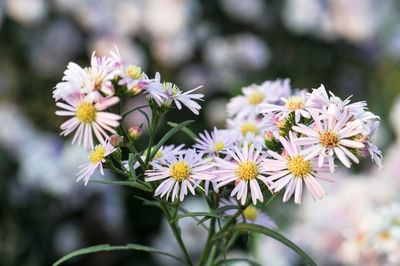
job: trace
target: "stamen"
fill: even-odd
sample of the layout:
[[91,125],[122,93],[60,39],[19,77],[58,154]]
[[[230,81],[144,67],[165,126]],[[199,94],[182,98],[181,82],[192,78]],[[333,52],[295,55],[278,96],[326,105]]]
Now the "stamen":
[[257,210],[256,208],[252,206],[248,206],[243,212],[243,214],[246,220],[256,221],[254,220],[256,220],[258,215],[257,214]]
[[247,161],[239,164],[237,170],[237,177],[240,179],[245,181],[254,179],[255,178],[256,178],[259,173],[259,168],[256,163],[257,162],[251,161]]
[[319,138],[322,145],[327,148],[331,148],[336,147],[339,141],[339,138],[337,134],[330,131],[326,131],[326,132],[320,134]]
[[215,147],[216,151],[221,151],[225,146],[223,142],[217,142],[216,144],[215,142]]
[[296,155],[292,157],[288,157],[288,169],[292,174],[295,177],[299,178],[303,178],[307,176],[311,173],[312,173],[312,165],[310,160],[304,161],[304,156]]
[[262,102],[265,97],[264,94],[258,91],[257,91],[253,93],[252,93],[249,98],[249,103],[253,105],[256,105]]
[[106,154],[106,149],[101,145],[97,145],[95,148],[95,150],[91,151],[89,157],[89,161],[94,164],[99,162],[103,160],[104,158],[105,152]]
[[85,123],[89,124],[96,120],[96,109],[94,105],[92,103],[88,102],[81,102],[76,109],[76,118],[80,121],[78,122]]
[[287,98],[287,101],[285,105],[288,109],[293,111],[296,110],[303,109],[304,107],[304,102],[302,98],[303,97],[297,96],[292,96]]
[[170,173],[171,177],[178,181],[182,181],[186,179],[190,176],[191,169],[189,165],[186,162],[182,161],[176,161],[178,162],[174,162],[170,167]]
[[256,124],[251,122],[247,122],[243,124],[242,123],[241,129],[240,127],[241,132],[244,136],[248,133],[246,132],[251,132],[255,134],[259,133],[258,132],[258,129]]

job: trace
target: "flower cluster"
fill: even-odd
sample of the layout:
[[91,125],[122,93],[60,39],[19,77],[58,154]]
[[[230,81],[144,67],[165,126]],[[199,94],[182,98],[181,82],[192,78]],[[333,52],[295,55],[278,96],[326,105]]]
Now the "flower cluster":
[[[314,198],[322,198],[326,193],[318,180],[331,181],[323,173],[335,173],[336,162],[340,162],[348,168],[353,163],[359,163],[359,157],[369,155],[381,168],[382,154],[371,140],[379,122],[379,117],[368,111],[365,102],[351,103],[350,99],[343,100],[333,94],[326,91],[323,85],[311,91],[292,91],[288,80],[265,81],[260,85],[253,84],[242,89],[243,95],[233,97],[227,105],[227,129],[214,129],[210,132],[206,131],[195,138],[196,144],[191,148],[185,149],[184,145],[159,147],[155,153],[152,146],[136,156],[131,170],[128,160],[119,162],[122,171],[139,171],[140,166],[144,167],[144,182],[164,180],[155,191],[155,195],[183,199],[189,190],[194,195],[196,187],[208,194],[210,181],[215,192],[225,189],[243,205],[251,198],[254,205],[258,202],[263,202],[265,191],[276,193],[284,189],[283,201],[288,201],[293,194],[295,203],[300,204],[304,184]],[[123,135],[125,130],[120,126],[121,115],[112,108],[122,100],[142,93],[146,96],[153,113],[153,120],[158,115],[165,113],[173,104],[179,109],[184,105],[197,115],[201,107],[197,101],[202,99],[203,95],[191,93],[201,87],[184,92],[176,85],[170,82],[162,82],[159,72],[152,80],[136,66],[125,66],[117,49],[107,57],[99,57],[93,52],[90,67],[82,68],[74,63],[69,63],[62,82],[57,84],[53,94],[58,106],[64,110],[57,111],[56,115],[72,117],[61,125],[62,135],[68,135],[75,131],[72,141],[92,149],[96,140],[99,144],[89,157],[90,164],[80,172],[78,180],[85,179],[86,184],[96,168],[104,162],[104,158],[116,149],[108,142],[111,133]],[[128,145],[140,138],[140,127],[132,127],[129,131],[129,135],[121,136],[119,146]]]
[[[83,68],[76,63],[70,62],[67,67],[61,82],[55,86],[53,93],[56,104],[61,110],[55,111],[58,116],[71,117],[61,125],[61,135],[66,136],[74,132],[72,142],[92,151],[89,157],[89,163],[79,172],[77,181],[84,179],[86,184],[91,176],[98,167],[103,175],[102,167],[106,157],[115,150],[115,142],[123,142],[123,138],[117,135],[121,134],[120,122],[123,118],[120,113],[116,113],[122,99],[134,97],[143,93],[155,109],[170,108],[173,102],[179,110],[184,104],[195,114],[199,114],[200,105],[194,100],[202,100],[203,94],[192,94],[197,88],[183,93],[175,84],[168,82],[161,82],[159,72],[152,80],[137,66],[124,64],[116,47],[115,51],[111,51],[109,56],[98,56],[93,52],[90,66]],[[136,131],[129,134],[133,138],[133,133],[139,133],[140,127],[135,126]],[[95,142],[99,144],[95,148]]]

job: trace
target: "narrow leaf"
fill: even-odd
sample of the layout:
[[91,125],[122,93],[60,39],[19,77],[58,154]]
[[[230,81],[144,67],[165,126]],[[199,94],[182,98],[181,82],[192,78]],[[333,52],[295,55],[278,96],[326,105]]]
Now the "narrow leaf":
[[104,184],[119,185],[124,186],[128,186],[136,188],[147,192],[151,192],[151,188],[143,184],[137,182],[129,181],[118,181],[100,180],[90,180],[90,182],[94,182]]
[[[185,133],[194,140],[195,138],[196,140],[197,136],[193,131],[186,127],[184,127],[180,130]],[[167,122],[168,125],[174,128],[175,127],[179,124],[172,122]]]
[[105,251],[124,250],[136,250],[157,253],[162,254],[173,258],[183,263],[185,263],[184,261],[177,257],[171,254],[154,248],[136,244],[130,244],[123,246],[111,246],[108,244],[102,244],[104,245],[99,245],[81,249],[75,251],[63,257],[54,263],[53,266],[56,266],[74,257],[81,255],[99,252]]
[[242,223],[240,224],[236,224],[233,228],[243,231],[249,231],[263,234],[275,239],[290,248],[303,258],[305,262],[312,266],[316,266],[317,264],[299,247],[291,241],[279,233],[275,231],[265,227],[259,225],[253,224],[246,224]]
[[133,154],[129,154],[128,164],[130,173],[134,181],[136,181],[136,172],[134,168],[134,164],[135,160],[138,155],[137,153]]
[[179,131],[184,127],[193,122],[195,121],[193,120],[188,120],[179,124],[175,127],[168,131],[164,136],[157,144],[153,149],[150,156],[150,161],[152,160],[162,145],[172,136]]
[[127,111],[121,114],[122,118],[124,118],[130,113],[143,108],[150,107],[150,105],[142,105],[144,106],[139,106],[130,110]]

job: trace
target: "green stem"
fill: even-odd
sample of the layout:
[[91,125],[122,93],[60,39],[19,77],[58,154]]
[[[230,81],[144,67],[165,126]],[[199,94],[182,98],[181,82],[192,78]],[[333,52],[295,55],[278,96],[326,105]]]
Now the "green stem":
[[215,231],[215,226],[216,218],[211,218],[211,220],[206,245],[203,251],[198,265],[201,266],[205,264],[208,257],[209,257],[209,253],[213,243],[212,239],[214,235]]
[[145,161],[145,165],[147,166],[149,161],[150,161],[151,148],[152,148],[154,140],[156,128],[157,127],[158,119],[157,115],[156,115],[154,110],[152,110],[152,117],[150,129],[150,136],[149,143],[146,155]]
[[209,257],[207,261],[207,262],[206,266],[210,266],[213,265],[214,259],[217,249],[217,245],[215,243],[212,247]]

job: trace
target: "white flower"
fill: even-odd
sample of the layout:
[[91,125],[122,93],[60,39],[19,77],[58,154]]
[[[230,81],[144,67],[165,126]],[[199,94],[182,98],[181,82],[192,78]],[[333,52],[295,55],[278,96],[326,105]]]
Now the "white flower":
[[108,141],[105,145],[100,144],[96,146],[94,150],[90,152],[89,159],[90,162],[81,166],[80,168],[82,168],[76,175],[78,176],[76,182],[78,182],[83,179],[85,182],[85,186],[86,186],[90,178],[93,174],[95,170],[99,168],[101,175],[104,175],[103,166],[104,161],[105,163],[105,158],[110,154],[116,150]]
[[55,87],[53,92],[53,96],[55,99],[57,101],[61,99],[65,100],[70,97],[75,97],[81,94],[81,89],[85,79],[86,71],[75,63],[71,62],[67,64],[67,68],[64,73],[62,80],[64,81],[58,83]]
[[233,139],[231,135],[227,132],[222,130],[218,130],[215,126],[211,134],[205,130],[203,135],[200,133],[198,138],[195,139],[196,143],[193,147],[211,156],[217,155],[221,153],[226,155],[226,151],[230,148],[233,143]]

